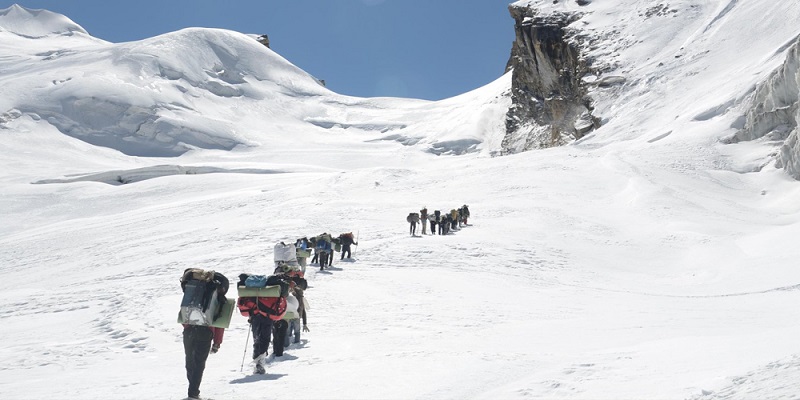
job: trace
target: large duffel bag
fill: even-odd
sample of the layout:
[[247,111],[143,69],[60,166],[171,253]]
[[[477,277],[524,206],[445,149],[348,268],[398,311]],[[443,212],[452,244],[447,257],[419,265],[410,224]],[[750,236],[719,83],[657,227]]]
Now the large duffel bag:
[[[214,327],[227,329],[230,325],[231,319],[232,319],[233,311],[236,307],[236,301],[233,299],[226,299],[224,303],[221,303],[218,313],[217,317],[213,321],[210,326]],[[178,323],[186,323],[183,319],[183,315],[179,312],[177,320]]]
[[289,283],[279,276],[271,275],[264,281],[267,286],[261,287],[247,287],[245,284],[251,276],[250,274],[239,274],[240,281],[237,286],[238,298],[236,305],[240,312],[243,316],[250,317],[257,314],[269,317],[271,319],[276,321],[282,319],[286,311],[286,296],[288,295]]
[[265,316],[275,321],[282,319],[286,312],[287,301],[285,297],[239,297],[237,301],[237,307],[242,315],[246,317],[250,317],[257,314]]
[[185,270],[181,280],[183,295],[180,306],[178,322],[183,324],[194,325],[212,326],[215,319],[219,317],[222,310],[222,306],[226,301],[224,295],[227,291],[229,283],[225,276],[215,271],[190,268]]
[[282,319],[286,320],[290,320],[294,319],[299,318],[298,307],[299,309],[299,303],[298,299],[294,296],[290,294],[287,298],[287,309]]
[[274,245],[274,262],[283,262],[291,264],[297,264],[296,246],[293,244],[285,244],[284,242],[280,242]]

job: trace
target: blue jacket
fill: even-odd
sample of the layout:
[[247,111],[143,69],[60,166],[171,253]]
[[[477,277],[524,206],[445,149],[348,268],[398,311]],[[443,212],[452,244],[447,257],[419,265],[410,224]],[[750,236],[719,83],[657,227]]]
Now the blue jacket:
[[330,252],[332,247],[330,242],[323,240],[319,240],[316,244],[316,250]]

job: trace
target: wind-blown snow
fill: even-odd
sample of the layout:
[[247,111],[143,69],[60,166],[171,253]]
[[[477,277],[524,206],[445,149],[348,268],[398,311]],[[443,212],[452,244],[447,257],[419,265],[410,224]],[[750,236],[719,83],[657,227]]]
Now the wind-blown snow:
[[[800,233],[800,184],[771,163],[780,145],[760,140],[730,144],[754,98],[755,88],[786,62],[790,41],[797,37],[800,3],[766,1],[592,1],[587,6],[547,0],[526,2],[543,9],[579,10],[587,14],[573,26],[593,37],[589,55],[615,83],[592,89],[603,127],[569,146],[498,158],[510,83],[508,74],[478,90],[438,102],[409,99],[347,97],[326,90],[317,80],[245,34],[219,29],[187,29],[136,42],[113,44],[82,35],[63,36],[66,17],[14,7],[0,11],[0,232],[0,270],[9,284],[0,294],[4,344],[0,349],[0,391],[4,399],[98,399],[185,398],[186,384],[180,326],[174,322],[180,297],[179,276],[186,267],[214,268],[233,279],[241,272],[269,273],[274,243],[322,233],[357,232],[359,244],[351,262],[337,260],[328,272],[309,268],[309,332],[262,376],[249,376],[246,319],[236,315],[218,354],[210,355],[200,392],[214,399],[309,398],[546,398],[713,399],[794,398],[799,391],[800,277],[796,239]],[[448,236],[409,237],[405,216],[424,207],[446,211],[468,203],[472,224]],[[16,34],[10,28],[24,24],[56,35]]]

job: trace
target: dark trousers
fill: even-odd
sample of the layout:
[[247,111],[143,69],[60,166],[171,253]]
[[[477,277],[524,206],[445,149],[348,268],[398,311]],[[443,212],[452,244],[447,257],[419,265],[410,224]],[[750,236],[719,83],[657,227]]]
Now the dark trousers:
[[273,323],[273,333],[274,337],[273,346],[275,356],[282,356],[284,350],[286,334],[288,329],[288,321],[284,320],[280,320]]
[[329,253],[326,251],[321,251],[319,254],[319,264],[321,268],[323,268],[328,265],[329,265]]
[[413,235],[415,234],[416,228],[416,222],[411,222],[410,225],[410,234]]
[[272,329],[273,321],[269,318],[259,314],[255,314],[250,318],[251,322],[251,327],[253,334],[253,359],[257,358],[268,351]]
[[188,393],[188,397],[198,397],[200,392],[199,389],[213,338],[213,332],[208,326],[189,326],[184,328],[183,334],[183,338],[185,354],[185,366],[189,383]]
[[350,245],[343,245],[342,248],[342,252],[341,259],[344,259],[345,257],[345,253],[347,254],[347,258],[351,258],[351,249]]
[[434,221],[430,221],[430,230],[432,235],[435,235],[436,233],[436,223]]

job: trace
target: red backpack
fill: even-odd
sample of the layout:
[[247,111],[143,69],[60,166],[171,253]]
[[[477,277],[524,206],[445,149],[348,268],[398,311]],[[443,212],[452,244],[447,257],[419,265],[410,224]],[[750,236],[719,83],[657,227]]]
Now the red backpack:
[[265,316],[275,321],[281,320],[287,309],[287,302],[285,297],[238,297],[237,306],[241,314],[246,317],[250,317],[253,315],[257,314]]
[[290,283],[285,281],[279,276],[272,275],[267,278],[265,283],[267,287],[255,287],[249,288],[245,285],[248,281],[249,274],[239,274],[240,281],[237,287],[240,296],[237,301],[237,307],[242,315],[246,317],[250,317],[254,315],[260,315],[268,317],[275,321],[281,320],[287,309],[286,295],[287,297]]

